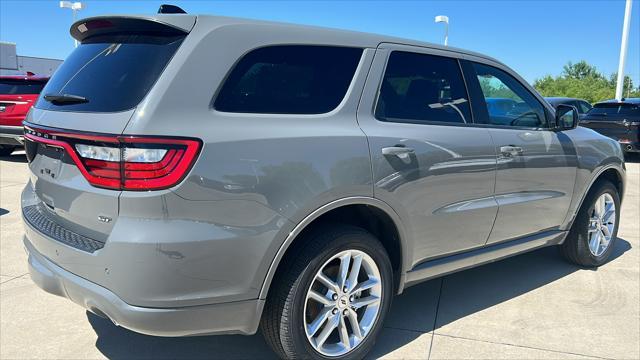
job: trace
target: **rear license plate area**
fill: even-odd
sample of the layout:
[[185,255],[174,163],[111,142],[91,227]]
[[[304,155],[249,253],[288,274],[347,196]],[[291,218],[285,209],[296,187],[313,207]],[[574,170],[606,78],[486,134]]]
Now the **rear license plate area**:
[[34,165],[37,167],[33,170],[39,175],[48,177],[55,179],[59,173],[61,166],[61,162],[64,151],[63,149],[59,148],[36,143],[36,153],[39,157],[38,161]]

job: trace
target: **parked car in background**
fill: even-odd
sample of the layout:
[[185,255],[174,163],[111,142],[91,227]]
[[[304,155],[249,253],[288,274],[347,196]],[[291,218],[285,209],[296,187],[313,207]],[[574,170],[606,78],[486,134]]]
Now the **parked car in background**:
[[625,153],[640,153],[640,98],[628,98],[620,100],[609,100],[597,103],[580,121],[580,125],[594,130],[619,142]]
[[581,99],[562,97],[545,97],[545,100],[551,104],[556,109],[558,105],[562,104],[574,106],[578,111],[579,117],[581,117],[589,111],[593,107],[588,101]]
[[22,123],[27,113],[34,103],[43,88],[49,79],[48,77],[37,76],[31,73],[24,75],[0,76],[0,156],[10,155],[16,147],[22,146],[23,142],[23,130]]
[[[574,106],[559,105],[556,112],[522,77],[496,59],[464,50],[381,35],[225,17],[159,14],[150,16],[107,16],[82,19],[71,26],[71,34],[80,43],[53,76],[24,122],[28,164],[31,174],[21,199],[30,274],[34,282],[46,291],[67,298],[120,326],[145,334],[169,336],[216,334],[253,334],[260,328],[270,346],[281,358],[363,359],[382,329],[393,296],[423,281],[546,246],[559,246],[569,262],[592,268],[604,264],[614,251],[625,182],[624,158],[616,141],[579,126]],[[511,100],[508,109],[490,110],[492,93]]]

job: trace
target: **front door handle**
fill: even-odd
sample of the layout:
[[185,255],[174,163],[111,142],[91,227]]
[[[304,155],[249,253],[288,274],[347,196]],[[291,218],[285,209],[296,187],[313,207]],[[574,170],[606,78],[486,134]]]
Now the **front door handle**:
[[522,147],[520,147],[512,145],[506,145],[508,146],[504,146],[500,147],[500,151],[503,156],[507,157],[511,157],[518,156],[522,155],[524,151],[523,151]]
[[400,146],[394,146],[390,147],[386,147],[382,148],[382,154],[385,155],[403,157],[408,155],[409,154],[414,153],[414,149],[406,147]]

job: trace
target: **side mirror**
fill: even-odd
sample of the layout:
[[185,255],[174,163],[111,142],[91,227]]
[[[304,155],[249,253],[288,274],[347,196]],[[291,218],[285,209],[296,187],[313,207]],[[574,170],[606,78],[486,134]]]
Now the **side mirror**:
[[560,131],[573,129],[577,127],[579,122],[578,111],[576,107],[569,105],[561,104],[556,107],[556,129]]

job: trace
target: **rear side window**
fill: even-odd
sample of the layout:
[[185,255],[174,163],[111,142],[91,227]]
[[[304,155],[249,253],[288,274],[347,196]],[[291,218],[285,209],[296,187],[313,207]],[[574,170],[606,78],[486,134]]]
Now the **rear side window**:
[[470,112],[466,89],[457,59],[431,55],[406,52],[394,51],[390,55],[383,79],[375,112],[376,118],[383,121],[418,123],[434,122],[457,123],[464,123],[471,122]]
[[135,107],[144,98],[180,45],[185,36],[109,35],[86,38],[63,63],[42,91],[44,95],[74,95],[86,98],[87,102],[81,103],[53,104],[40,97],[36,104],[36,108],[66,111],[113,112],[128,110]]
[[36,81],[13,79],[0,79],[0,95],[16,95],[39,94],[45,85],[45,82],[40,81]]
[[219,111],[241,113],[304,114],[317,114],[329,112],[337,107],[344,97],[353,78],[363,50],[358,48],[319,46],[286,45],[288,46],[273,46],[256,49],[244,56],[233,69],[224,83],[214,103],[215,109]]
[[620,103],[601,103],[596,105],[587,113],[590,115],[613,116],[619,115],[626,116],[640,116],[640,106],[636,104]]

